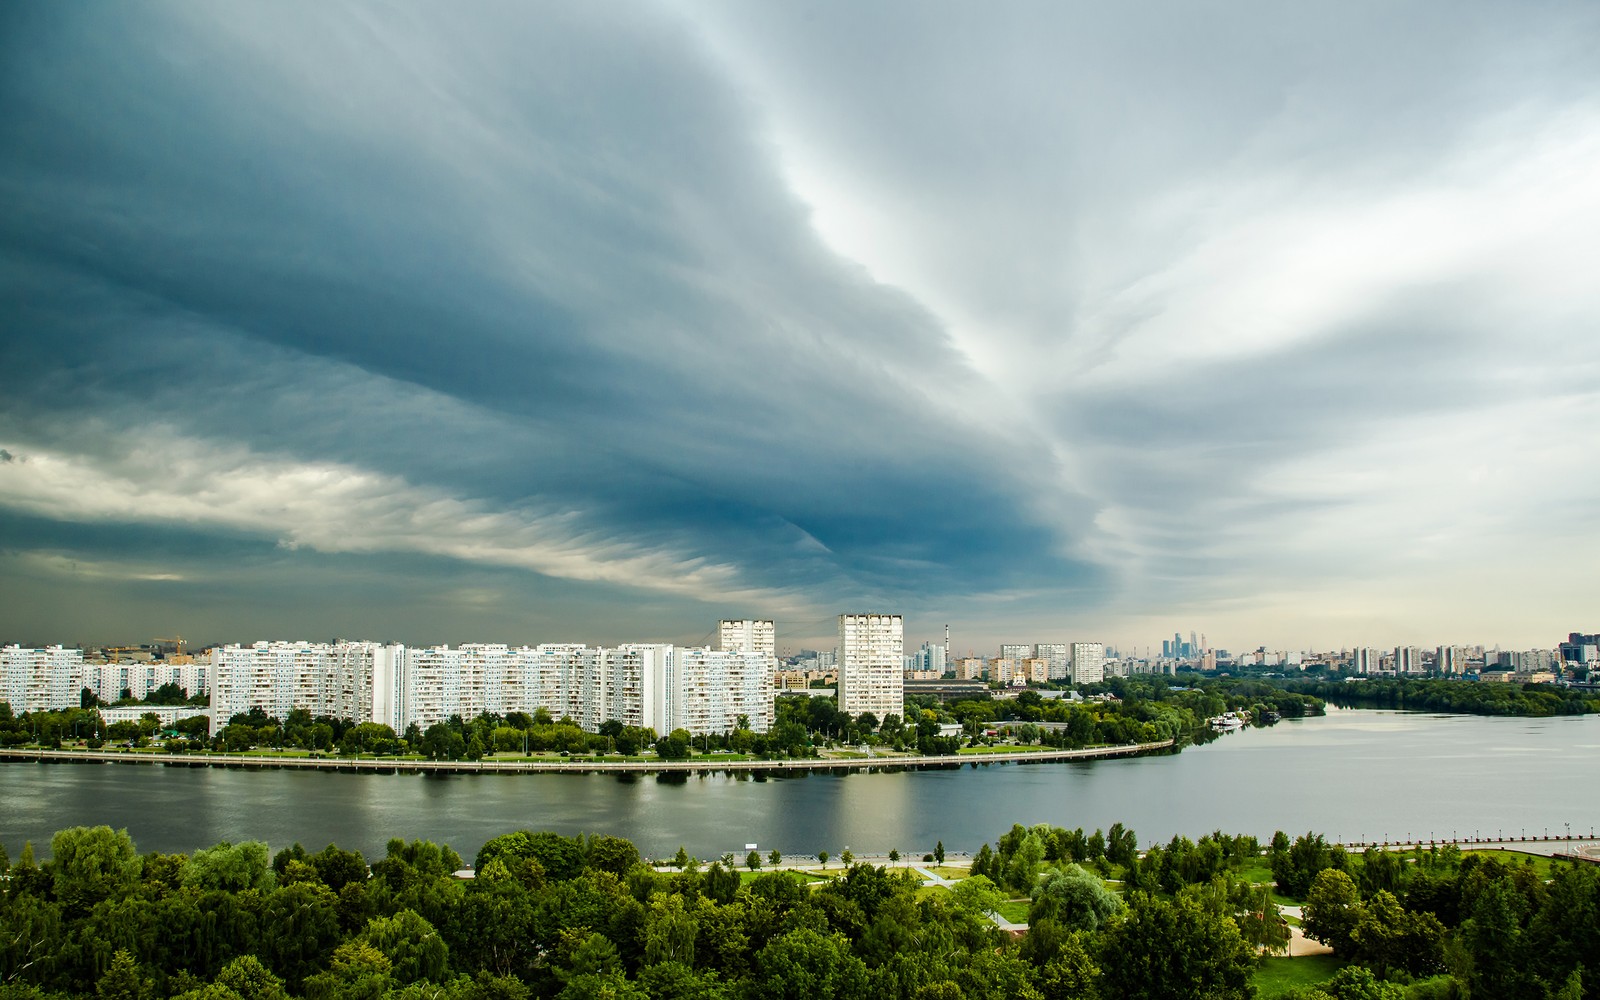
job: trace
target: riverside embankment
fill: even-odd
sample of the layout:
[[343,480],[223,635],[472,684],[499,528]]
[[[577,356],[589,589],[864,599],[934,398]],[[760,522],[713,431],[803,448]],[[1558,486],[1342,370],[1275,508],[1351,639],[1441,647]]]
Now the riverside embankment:
[[493,758],[476,761],[437,761],[389,758],[302,757],[211,753],[169,753],[125,750],[64,750],[11,748],[0,750],[0,761],[12,762],[162,765],[172,767],[213,767],[282,770],[289,769],[391,773],[483,774],[488,773],[587,773],[646,774],[736,771],[765,772],[820,771],[875,771],[1003,763],[1041,763],[1130,757],[1172,749],[1174,740],[1129,745],[1065,750],[1016,751],[944,756],[887,755],[855,757],[780,759],[767,760],[703,757],[685,761],[516,758]]

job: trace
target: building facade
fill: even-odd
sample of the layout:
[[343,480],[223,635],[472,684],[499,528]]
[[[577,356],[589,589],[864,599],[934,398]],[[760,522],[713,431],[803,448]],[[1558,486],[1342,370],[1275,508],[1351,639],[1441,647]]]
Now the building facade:
[[81,649],[68,649],[59,645],[37,648],[8,645],[0,648],[0,700],[8,703],[14,713],[45,711],[79,706],[82,684],[83,658]]
[[1070,650],[1068,645],[1064,643],[1039,643],[1036,647],[1036,657],[1048,661],[1048,679],[1052,681],[1061,681],[1070,679]]
[[1104,666],[1105,658],[1104,644],[1099,642],[1076,642],[1071,644],[1071,678],[1074,684],[1089,684],[1102,682],[1105,678]]
[[881,722],[889,713],[901,717],[904,711],[903,686],[903,617],[895,614],[864,613],[839,615],[838,705],[840,710],[853,716],[871,711]]
[[720,620],[718,649],[724,651],[757,653],[776,658],[775,633],[775,623],[771,620],[725,620]]
[[1000,648],[999,657],[1003,659],[1008,659],[1018,662],[1035,657],[1035,647],[1030,644],[1002,644]]
[[499,644],[421,647],[359,643],[262,643],[217,647],[211,651],[212,709],[219,723],[256,709],[280,719],[296,708],[320,715],[386,724],[399,733],[414,724],[423,729],[451,718],[543,710],[593,733],[607,720],[666,732],[682,727],[695,734],[731,732],[742,720],[759,733],[770,728],[773,718],[774,660],[763,653],[673,647],[665,644],[630,644],[612,648],[560,643],[514,648]]

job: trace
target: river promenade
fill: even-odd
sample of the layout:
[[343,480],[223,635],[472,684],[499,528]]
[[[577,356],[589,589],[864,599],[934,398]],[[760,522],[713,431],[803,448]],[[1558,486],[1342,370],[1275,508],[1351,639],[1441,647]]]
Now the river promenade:
[[1118,746],[935,756],[901,755],[783,759],[718,759],[714,757],[682,761],[636,760],[487,759],[476,761],[433,761],[416,759],[270,756],[212,753],[171,753],[117,750],[0,749],[0,762],[156,764],[172,767],[214,767],[279,770],[286,769],[388,773],[490,774],[495,773],[616,773],[620,774],[689,773],[736,771],[872,771],[1003,763],[1043,763],[1131,757],[1172,749],[1174,740]]

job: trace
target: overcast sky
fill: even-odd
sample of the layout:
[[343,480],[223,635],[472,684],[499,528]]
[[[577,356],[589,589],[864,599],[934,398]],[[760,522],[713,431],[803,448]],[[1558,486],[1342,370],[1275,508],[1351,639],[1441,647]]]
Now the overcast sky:
[[723,3],[597,4],[33,3],[0,8],[0,639],[27,643],[357,637],[420,642],[703,641],[719,617],[775,617],[783,646],[825,645],[839,611],[902,611],[910,648],[952,626],[958,652],[1012,642],[1103,640],[1139,650],[1191,628],[1226,648],[1475,643],[1527,649],[1600,624],[1600,7],[1592,3]]

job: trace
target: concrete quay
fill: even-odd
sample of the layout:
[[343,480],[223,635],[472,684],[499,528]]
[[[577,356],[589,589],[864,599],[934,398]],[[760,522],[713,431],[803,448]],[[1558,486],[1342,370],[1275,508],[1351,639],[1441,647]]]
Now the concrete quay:
[[752,760],[635,761],[522,759],[486,759],[478,761],[436,761],[384,758],[302,757],[271,757],[215,753],[174,753],[114,750],[0,749],[0,762],[150,764],[179,767],[220,767],[254,769],[283,769],[391,773],[614,773],[627,774],[706,773],[728,771],[771,772],[834,770],[845,771],[886,771],[913,768],[942,768],[1011,763],[1045,763],[1129,757],[1167,750],[1175,744],[1170,740],[1129,745],[1068,750],[1019,751],[977,755],[916,756],[888,756]]

